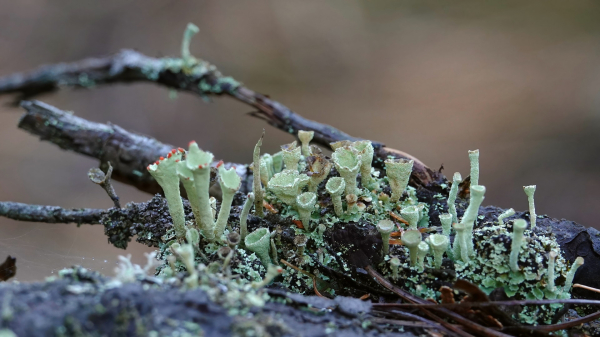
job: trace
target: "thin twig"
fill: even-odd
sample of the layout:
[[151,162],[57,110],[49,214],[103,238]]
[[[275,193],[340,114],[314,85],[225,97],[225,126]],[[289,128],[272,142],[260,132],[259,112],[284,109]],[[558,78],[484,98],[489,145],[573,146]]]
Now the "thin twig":
[[502,306],[542,305],[555,304],[568,304],[591,305],[600,305],[600,300],[572,299],[550,299],[548,300],[525,300],[503,301],[477,302],[444,303],[437,304],[433,303],[374,303],[373,307],[407,308],[430,307],[459,308],[479,307]]
[[[256,109],[251,115],[263,119],[271,125],[294,135],[300,130],[314,131],[314,142],[329,147],[329,143],[344,140],[359,140],[331,126],[307,119],[295,113],[282,104],[243,86],[231,78],[223,76],[215,67],[207,62],[200,60],[194,71],[183,71],[179,68],[169,66],[175,59],[160,59],[149,57],[132,50],[124,50],[114,55],[101,58],[90,58],[78,62],[47,65],[28,73],[16,74],[0,78],[0,94],[18,93],[17,100],[29,98],[56,90],[62,87],[89,88],[103,84],[141,82],[152,82],[178,90],[191,92],[201,96],[226,94]],[[375,153],[374,167],[383,168],[383,162],[389,157],[415,159],[412,176],[417,184],[427,185],[434,182],[443,182],[446,178],[439,172],[433,171],[416,158],[399,150],[391,149],[380,143],[374,141]]]
[[102,217],[106,212],[106,210],[100,209],[90,209],[86,208],[78,209],[66,209],[56,206],[49,206],[35,205],[13,202],[0,202],[0,216],[6,217],[14,220],[34,222],[57,223],[97,224],[99,224]]
[[[464,317],[443,307],[432,307],[431,309],[435,310],[463,325],[465,328],[482,336],[510,337],[509,335],[502,333],[475,323]],[[395,286],[384,277],[376,271],[371,265],[366,267],[367,272],[379,283],[386,288],[395,293],[403,299],[415,303],[424,304],[426,301]],[[443,321],[437,321],[461,336],[470,336],[465,332],[455,328],[455,327],[442,320]],[[430,312],[424,308],[418,308],[426,314],[430,314]],[[429,316],[437,320],[440,317],[434,316]]]

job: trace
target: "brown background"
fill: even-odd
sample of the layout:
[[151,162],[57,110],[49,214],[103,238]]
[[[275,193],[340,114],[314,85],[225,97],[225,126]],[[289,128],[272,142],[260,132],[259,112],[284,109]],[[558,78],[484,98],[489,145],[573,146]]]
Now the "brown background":
[[[468,175],[467,149],[481,149],[481,182],[489,189],[485,203],[522,210],[528,208],[522,185],[537,184],[536,203],[538,212],[596,227],[599,197],[600,57],[600,6],[594,1],[505,1],[501,2],[461,1],[451,6],[432,1],[162,1],[0,0],[0,76],[31,69],[39,65],[113,53],[122,48],[134,48],[153,56],[179,55],[181,36],[187,23],[192,21],[202,29],[191,45],[194,54],[210,61],[251,88],[270,95],[306,117],[333,125],[353,135],[375,139],[415,155],[433,168],[443,163],[447,177],[456,171]],[[292,137],[244,114],[251,109],[226,98],[216,98],[212,105],[186,93],[170,100],[168,90],[149,84],[82,91],[63,91],[41,99],[94,121],[111,122],[180,146],[193,139],[225,161],[250,162],[254,143],[263,127],[267,127],[266,150],[273,151]],[[86,171],[98,163],[40,142],[15,127],[22,110],[1,105],[0,110],[0,200],[78,207],[110,208],[111,203],[101,190],[87,180]],[[0,258],[10,253],[18,258],[18,280],[39,280],[75,263],[112,275],[117,255],[126,253],[108,245],[100,226],[32,224],[0,219]],[[148,200],[149,196],[118,183],[116,189],[123,202]],[[139,263],[149,249],[133,243],[130,252]]]

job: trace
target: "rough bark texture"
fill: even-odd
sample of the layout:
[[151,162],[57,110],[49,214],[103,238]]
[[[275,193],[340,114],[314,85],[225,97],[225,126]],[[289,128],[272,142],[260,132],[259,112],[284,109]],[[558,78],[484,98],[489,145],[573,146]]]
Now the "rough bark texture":
[[[28,111],[21,117],[18,127],[40,137],[40,140],[51,142],[63,149],[88,156],[99,160],[101,168],[106,171],[109,161],[114,169],[112,178],[116,180],[133,186],[143,191],[153,194],[162,193],[162,189],[146,169],[146,167],[168,153],[175,146],[163,143],[153,138],[125,130],[117,125],[92,122],[39,101],[22,101],[21,106]],[[246,165],[241,164],[225,163],[226,168],[234,166],[244,182],[247,178],[248,174]]]

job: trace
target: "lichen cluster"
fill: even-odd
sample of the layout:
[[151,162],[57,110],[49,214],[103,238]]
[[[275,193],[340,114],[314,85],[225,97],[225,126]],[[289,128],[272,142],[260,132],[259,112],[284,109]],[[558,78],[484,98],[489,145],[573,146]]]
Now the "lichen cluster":
[[[214,165],[212,153],[202,150],[192,141],[188,150],[176,149],[147,168],[163,188],[174,226],[163,238],[158,257],[164,264],[158,268],[158,275],[168,279],[187,272],[181,282],[188,287],[201,287],[206,273],[219,273],[226,276],[236,275],[240,287],[262,288],[274,280],[287,289],[300,293],[319,292],[336,296],[344,292],[331,275],[338,273],[354,278],[362,278],[356,271],[370,264],[398,285],[422,297],[440,300],[440,286],[451,285],[457,277],[473,282],[488,294],[499,289],[506,298],[524,299],[569,298],[573,275],[584,259],[578,258],[571,267],[560,254],[560,248],[553,237],[535,233],[534,186],[524,186],[529,206],[529,221],[513,218],[514,210],[509,209],[492,222],[481,222],[478,213],[487,189],[479,183],[479,150],[469,151],[470,175],[463,180],[460,173],[455,173],[451,183],[442,184],[437,194],[425,199],[417,188],[409,185],[414,162],[407,159],[386,159],[383,171],[373,168],[374,148],[370,141],[341,141],[330,144],[333,153],[329,155],[310,143],[315,134],[310,131],[299,131],[297,140],[281,147],[281,151],[273,154],[260,153],[264,134],[254,148],[252,192],[243,199],[243,207],[233,206],[233,199],[240,187],[240,178],[234,168],[226,169],[219,163]],[[560,305],[549,307],[527,307],[515,317],[524,323],[547,323]],[[182,59],[177,63],[178,71],[196,72],[203,66],[188,53],[189,40],[196,29],[188,27],[182,49]],[[209,196],[211,171],[217,171],[222,195],[217,217],[217,201]],[[179,188],[180,182],[184,187],[195,218],[186,223]],[[240,213],[237,222],[229,221],[232,210]],[[277,215],[276,225],[267,219]]]

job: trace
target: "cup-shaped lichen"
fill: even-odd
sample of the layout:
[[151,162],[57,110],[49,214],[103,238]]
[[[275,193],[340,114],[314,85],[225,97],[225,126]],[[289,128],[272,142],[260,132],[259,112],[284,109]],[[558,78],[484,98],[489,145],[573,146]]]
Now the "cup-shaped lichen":
[[268,228],[260,228],[247,235],[244,240],[245,247],[249,250],[255,253],[260,260],[263,265],[267,268],[271,262],[270,255],[269,256],[270,248],[270,234]]
[[394,203],[398,202],[403,193],[407,186],[412,170],[414,162],[413,160],[401,159],[389,159],[385,161],[385,168],[389,183],[392,191],[392,195],[390,201]]
[[322,154],[316,154],[316,155],[308,157],[307,160],[310,178],[308,185],[308,190],[311,192],[317,192],[317,189],[320,183],[326,179],[329,174],[331,170],[333,165],[327,157]]
[[528,201],[530,217],[531,229],[535,228],[536,224],[536,219],[537,217],[535,208],[534,195],[536,189],[536,185],[530,185],[528,186],[523,186],[524,191],[528,198]]
[[299,214],[300,218],[305,229],[310,230],[310,220],[312,212],[314,211],[317,199],[317,195],[312,192],[306,192],[297,196],[296,203],[297,210]]
[[510,267],[513,272],[519,271],[518,262],[519,253],[524,242],[524,232],[527,226],[526,220],[518,219],[513,222],[513,231],[509,264]]
[[311,151],[309,145],[314,136],[314,131],[307,131],[299,130],[298,133],[298,137],[300,140],[302,145],[301,150],[302,148],[302,154],[306,157],[310,156],[311,155]]
[[408,248],[411,262],[411,266],[415,266],[417,264],[418,250],[419,243],[423,242],[422,241],[422,235],[420,231],[415,229],[410,229],[403,232],[401,236],[401,240],[403,245]]
[[202,233],[207,239],[212,240],[214,237],[214,218],[213,216],[209,198],[210,176],[210,165],[213,159],[212,153],[203,151],[199,148],[196,142],[192,141],[189,146],[185,161],[188,168],[193,172],[194,182],[198,199],[200,218],[200,228]]
[[460,222],[465,225],[465,239],[467,244],[469,256],[473,255],[474,251],[473,246],[473,232],[474,224],[477,218],[478,214],[479,208],[484,199],[484,195],[486,190],[484,186],[480,185],[471,185],[470,190],[470,202]]
[[356,153],[352,148],[346,147],[340,147],[333,152],[332,158],[337,170],[345,181],[345,190],[346,194],[357,194],[357,175],[359,171],[361,163],[361,156]]
[[223,234],[226,227],[230,212],[234,194],[238,191],[241,185],[241,178],[233,167],[228,170],[222,164],[219,168],[219,180],[222,192],[222,199],[220,211],[216,222],[214,235],[218,239]]
[[456,209],[456,205],[455,203],[458,192],[459,185],[462,180],[461,174],[459,172],[455,172],[453,176],[453,180],[449,195],[447,202],[448,208],[449,213],[452,214],[452,223],[457,223],[458,221],[457,213]]
[[352,146],[352,142],[348,140],[342,140],[332,143],[330,143],[330,145],[333,151],[337,150],[339,148],[343,147],[347,147]]
[[382,246],[382,250],[383,256],[387,255],[389,252],[389,243],[390,235],[393,231],[395,227],[395,225],[391,220],[385,219],[384,220],[380,220],[377,225],[378,230],[381,235],[383,244]]
[[283,151],[280,151],[272,155],[273,169],[273,174],[275,174],[281,172],[283,169]]
[[266,186],[268,182],[273,175],[273,163],[272,156],[269,154],[264,154],[260,159],[260,179],[262,184]]
[[424,260],[426,256],[429,252],[429,246],[426,242],[422,241],[421,241],[417,247],[417,267],[419,272],[423,272],[424,268]]
[[448,248],[449,244],[449,237],[445,235],[438,234],[434,234],[428,237],[428,242],[431,250],[434,257],[434,264],[435,268],[440,268],[442,264],[443,260],[443,256]]
[[339,177],[331,177],[327,182],[325,187],[327,191],[330,195],[334,206],[334,210],[337,216],[341,216],[343,214],[343,210],[341,196],[345,188],[345,182],[343,178]]
[[169,207],[169,212],[171,215],[176,236],[180,241],[184,238],[186,233],[185,218],[185,214],[180,194],[179,183],[179,178],[176,167],[177,163],[181,158],[181,152],[174,149],[167,155],[167,158],[162,157],[157,161],[147,167],[148,172],[152,175],[162,188]]
[[308,183],[309,177],[305,174],[301,174],[296,170],[291,170],[287,169],[275,175],[268,183],[267,188],[274,193],[276,197],[286,204],[291,206],[295,206],[297,197],[300,193],[301,189]]
[[282,146],[281,148],[283,152],[283,159],[285,166],[285,170],[293,170],[298,171],[298,163],[301,158],[301,148],[297,146],[296,140],[292,143]]
[[374,181],[371,176],[371,170],[374,153],[374,149],[370,140],[366,140],[354,142],[353,146],[358,152],[361,157],[361,167],[360,167],[362,187],[373,188]]
[[419,209],[415,206],[408,206],[401,209],[401,214],[402,218],[406,220],[409,224],[409,229],[417,229],[417,227],[419,219]]
[[439,215],[439,217],[442,227],[442,234],[449,237],[451,233],[452,221],[453,217],[452,214],[448,213],[444,213]]

